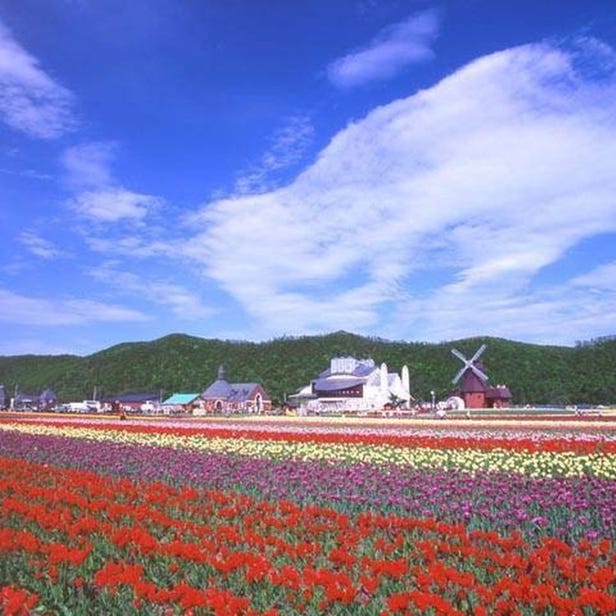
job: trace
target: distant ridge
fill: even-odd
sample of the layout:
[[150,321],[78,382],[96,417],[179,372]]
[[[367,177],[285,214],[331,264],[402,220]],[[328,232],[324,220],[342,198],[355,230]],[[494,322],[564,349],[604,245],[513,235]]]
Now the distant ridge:
[[411,391],[416,398],[429,400],[432,388],[440,399],[447,395],[460,364],[449,352],[454,346],[466,354],[472,354],[481,343],[488,344],[483,358],[491,383],[506,383],[512,391],[514,404],[612,404],[616,403],[616,337],[607,337],[569,347],[529,344],[491,337],[474,337],[435,344],[416,342],[391,341],[340,331],[326,335],[286,337],[260,343],[199,338],[181,333],[171,334],[150,342],[125,342],[84,357],[68,355],[52,356],[35,355],[0,356],[0,382],[11,396],[17,386],[21,392],[36,393],[50,386],[62,400],[80,400],[92,397],[95,388],[98,395],[113,395],[128,391],[160,391],[165,395],[185,391],[201,391],[214,380],[219,364],[224,363],[233,381],[261,382],[277,401],[306,384],[328,365],[332,356],[341,355],[372,358],[379,363],[384,361],[395,371],[408,364],[411,377]]

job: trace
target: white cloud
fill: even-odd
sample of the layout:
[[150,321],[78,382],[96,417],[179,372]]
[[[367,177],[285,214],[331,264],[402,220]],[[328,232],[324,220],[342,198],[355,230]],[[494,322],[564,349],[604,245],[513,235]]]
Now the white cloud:
[[135,234],[133,227],[126,235],[110,234],[93,235],[87,230],[83,230],[84,240],[90,250],[98,253],[144,259],[152,257],[171,257],[180,251],[173,239],[161,240],[151,236],[149,232],[158,231],[148,226],[139,229],[140,233]]
[[122,188],[111,188],[109,189],[85,191],[78,194],[72,202],[72,207],[77,213],[100,222],[116,222],[122,219],[142,219],[152,210],[156,208],[162,203],[161,199],[150,195],[133,192]]
[[66,179],[69,185],[78,188],[90,188],[110,185],[114,183],[111,168],[117,145],[112,142],[89,142],[67,148],[62,155],[62,163],[66,173]]
[[[616,167],[616,76],[605,72],[612,51],[594,41],[580,40],[574,49],[538,44],[511,49],[478,59],[430,89],[382,107],[339,133],[312,164],[288,186],[263,194],[224,199],[211,203],[199,216],[204,231],[185,243],[184,254],[202,264],[206,273],[241,303],[268,335],[292,331],[325,331],[343,323],[346,329],[393,333],[396,338],[433,339],[456,332],[493,333],[515,331],[534,341],[559,329],[562,337],[585,338],[566,329],[573,310],[566,308],[571,286],[564,285],[544,295],[529,291],[533,277],[579,242],[600,233],[616,231]],[[590,328],[598,304],[576,305],[575,322]],[[430,283],[433,271],[448,268],[447,279]],[[604,75],[594,80],[592,63],[601,65]]]
[[148,319],[146,315],[138,311],[120,306],[87,299],[50,299],[24,296],[4,289],[0,289],[0,322],[17,325],[46,326],[84,325],[100,322],[119,322],[144,321]]
[[236,182],[235,191],[241,194],[263,191],[270,187],[271,177],[275,172],[289,167],[300,161],[306,150],[313,141],[314,130],[310,118],[305,115],[296,115],[286,119],[283,126],[275,132],[268,148],[257,165],[241,175]]
[[437,12],[433,10],[428,10],[410,17],[406,20],[383,29],[367,47],[346,55],[329,64],[327,71],[330,82],[339,87],[353,87],[377,80],[388,79],[409,64],[430,60],[434,56],[431,46],[438,32],[439,20]]
[[16,42],[9,30],[0,21],[0,116],[7,125],[34,138],[50,139],[59,137],[74,128],[76,123],[73,109],[74,105],[74,98],[71,92],[53,79],[39,67],[39,62]]
[[594,289],[612,291],[616,296],[616,260],[602,265],[585,274],[580,275],[574,278],[571,282],[575,287],[585,287]]
[[177,284],[166,280],[157,280],[147,279],[127,271],[121,270],[119,263],[106,263],[90,271],[90,275],[97,280],[129,294],[137,296],[145,300],[169,307],[175,316],[185,319],[202,319],[210,316],[215,312],[212,308],[203,304],[199,299],[197,290],[192,291]]
[[61,161],[65,171],[65,178],[68,185],[76,194],[69,202],[70,207],[82,217],[102,223],[115,223],[124,219],[139,221],[156,211],[164,202],[162,198],[129,190],[121,185],[115,178],[110,168],[118,146],[112,142],[89,142],[67,148],[62,155]]
[[31,231],[23,231],[19,237],[19,241],[28,248],[31,253],[46,260],[54,259],[63,256],[64,252],[58,248],[50,241]]
[[[607,296],[600,294],[590,294],[580,289],[572,289],[568,284],[537,291],[513,294],[499,292],[478,294],[473,301],[469,294],[458,296],[448,294],[446,290],[434,294],[430,298],[406,302],[401,308],[399,319],[408,318],[417,323],[414,315],[429,315],[421,328],[421,339],[443,341],[459,338],[488,335],[538,343],[571,345],[578,340],[584,340],[616,332],[616,313],[612,310],[606,310],[606,306],[613,305],[616,298],[612,291]],[[395,329],[386,329],[385,335],[393,335]]]

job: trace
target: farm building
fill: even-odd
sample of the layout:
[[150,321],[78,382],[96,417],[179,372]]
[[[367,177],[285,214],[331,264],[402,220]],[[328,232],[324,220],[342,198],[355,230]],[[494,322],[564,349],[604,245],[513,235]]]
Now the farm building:
[[57,404],[57,395],[50,389],[48,388],[39,394],[30,394],[22,392],[18,393],[11,401],[11,408],[15,410],[27,410],[46,411],[51,409]]
[[202,407],[199,393],[174,393],[174,394],[162,402],[162,409],[164,413],[190,413],[199,414],[199,409],[201,405]]
[[385,362],[378,367],[372,359],[358,359],[351,357],[336,357],[331,360],[329,368],[320,373],[318,377],[289,398],[298,402],[301,410],[318,413],[339,410],[362,411],[380,410],[390,405],[408,408],[411,399],[408,368],[404,366],[400,374],[389,372]]
[[250,413],[270,412],[272,404],[271,399],[260,383],[228,383],[225,367],[221,365],[218,370],[217,378],[200,396],[204,403],[204,412],[219,413],[233,413],[237,412]]
[[136,392],[132,392],[106,397],[104,402],[110,404],[113,412],[126,411],[143,411],[147,410],[152,411],[157,409],[160,405],[160,394],[156,392],[146,392],[142,393]]

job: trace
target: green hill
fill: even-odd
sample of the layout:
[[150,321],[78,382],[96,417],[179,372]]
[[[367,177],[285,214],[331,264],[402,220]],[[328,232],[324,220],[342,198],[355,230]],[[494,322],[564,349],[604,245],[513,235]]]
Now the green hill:
[[390,369],[399,371],[405,363],[410,369],[412,394],[418,399],[429,400],[432,388],[439,399],[445,397],[451,389],[451,380],[462,365],[449,351],[455,347],[470,357],[482,342],[488,345],[482,357],[491,382],[508,384],[513,394],[515,404],[573,404],[612,404],[616,402],[616,337],[604,338],[570,347],[535,345],[494,338],[472,338],[437,344],[399,342],[359,336],[342,331],[327,335],[277,339],[259,343],[213,340],[175,334],[150,342],[124,343],[85,357],[71,356],[0,356],[0,381],[10,396],[17,386],[21,392],[37,393],[50,386],[63,401],[91,398],[95,389],[99,397],[134,391],[160,391],[165,396],[175,392],[201,391],[215,379],[218,366],[225,363],[230,380],[237,382],[259,381],[277,401],[306,384],[328,365],[331,357],[338,355],[352,355],[360,358],[371,357],[378,363],[385,361]]

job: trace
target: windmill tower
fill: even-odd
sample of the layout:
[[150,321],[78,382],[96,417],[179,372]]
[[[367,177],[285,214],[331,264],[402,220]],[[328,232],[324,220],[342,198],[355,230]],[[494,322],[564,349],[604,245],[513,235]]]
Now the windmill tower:
[[500,408],[508,406],[512,396],[508,388],[504,385],[491,386],[488,382],[488,377],[480,357],[487,347],[483,343],[471,358],[467,359],[458,349],[451,349],[452,354],[462,361],[463,365],[452,381],[454,385],[461,381],[459,388],[459,394],[464,401],[466,408]]

